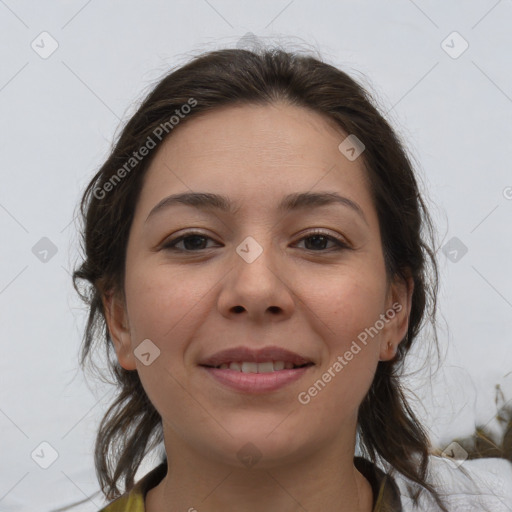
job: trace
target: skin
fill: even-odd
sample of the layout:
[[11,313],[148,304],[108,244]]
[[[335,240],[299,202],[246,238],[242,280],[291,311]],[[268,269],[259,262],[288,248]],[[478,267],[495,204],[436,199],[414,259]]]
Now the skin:
[[[372,202],[362,156],[350,162],[337,148],[347,135],[324,116],[304,108],[279,103],[274,105],[224,107],[185,122],[164,142],[148,170],[132,224],[126,255],[125,296],[105,295],[104,300],[108,325],[121,367],[138,372],[145,390],[162,418],[169,469],[163,481],[146,495],[146,510],[153,512],[243,510],[247,512],[268,510],[321,512],[372,511],[372,492],[368,482],[353,465],[358,408],[370,386],[379,360],[391,360],[407,329],[413,283],[387,279],[376,210]],[[197,365],[200,360],[220,350],[242,345],[257,348],[274,344],[305,356],[315,363],[304,377],[272,393],[250,396],[223,387]],[[298,394],[309,389],[366,328],[372,326],[396,302],[403,307],[306,406],[298,402]],[[146,219],[154,206],[170,194],[190,191],[224,194],[241,206],[236,214],[198,209],[185,205],[172,206]],[[346,206],[332,205],[282,214],[275,209],[282,197],[292,192],[335,192],[359,204],[366,220]],[[240,257],[235,249],[249,235],[263,247],[263,253],[250,264]],[[161,354],[147,367],[133,353],[144,339],[151,339]],[[181,253],[161,246],[184,233],[188,227],[210,238],[178,243]],[[262,456],[254,466],[246,467],[236,455],[250,441]],[[316,242],[310,238],[315,227],[345,242],[349,248],[338,250],[334,241]]]

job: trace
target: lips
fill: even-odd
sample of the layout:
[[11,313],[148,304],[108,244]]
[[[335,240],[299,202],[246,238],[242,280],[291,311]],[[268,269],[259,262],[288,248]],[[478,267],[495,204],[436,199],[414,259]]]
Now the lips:
[[242,362],[255,363],[278,362],[291,363],[295,367],[315,364],[312,360],[290,351],[276,346],[271,346],[258,349],[251,349],[248,347],[237,347],[218,352],[209,357],[202,360],[199,364],[201,366],[217,368],[224,364],[230,365],[232,363],[244,363]]

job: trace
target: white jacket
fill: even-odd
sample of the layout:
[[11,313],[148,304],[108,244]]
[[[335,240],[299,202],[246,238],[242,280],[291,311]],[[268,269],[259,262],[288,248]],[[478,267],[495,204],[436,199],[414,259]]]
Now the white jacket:
[[[467,460],[460,464],[455,460],[434,456],[430,456],[430,475],[429,480],[444,499],[449,512],[512,512],[512,463],[504,459],[494,458]],[[399,474],[392,475],[400,490],[403,512],[439,512],[439,508],[426,490],[421,495],[419,502],[419,507],[414,507],[407,487],[409,483],[415,490],[419,486]],[[468,472],[469,478],[463,472]]]

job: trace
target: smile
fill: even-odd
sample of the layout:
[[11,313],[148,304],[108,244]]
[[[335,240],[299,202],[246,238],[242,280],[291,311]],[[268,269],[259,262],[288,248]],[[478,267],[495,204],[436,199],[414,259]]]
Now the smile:
[[242,393],[255,394],[267,393],[279,390],[303,377],[315,365],[312,363],[308,363],[302,366],[294,366],[293,363],[280,361],[274,362],[270,361],[261,363],[247,362],[238,363],[234,362],[229,364],[225,363],[217,367],[205,366],[201,365],[199,366],[216,384],[220,384],[223,388]]
[[268,361],[259,363],[253,362],[238,362],[224,363],[214,368],[221,369],[228,369],[244,373],[267,373],[289,369],[299,368],[312,365],[312,363],[308,363],[303,365],[296,365],[288,361]]

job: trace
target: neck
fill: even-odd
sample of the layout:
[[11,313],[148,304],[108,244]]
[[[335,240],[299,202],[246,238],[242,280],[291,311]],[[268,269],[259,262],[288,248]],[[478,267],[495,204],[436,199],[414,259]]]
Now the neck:
[[180,442],[168,442],[170,436],[166,436],[166,451],[168,455],[168,471],[163,480],[146,494],[145,507],[147,512],[219,512],[227,510],[243,510],[247,512],[259,512],[273,510],[286,512],[371,512],[373,497],[370,484],[356,469],[353,463],[354,445],[348,449],[335,449],[331,446],[320,448],[306,457],[283,464],[268,464],[264,466],[257,462],[252,468],[240,468],[205,457]]

